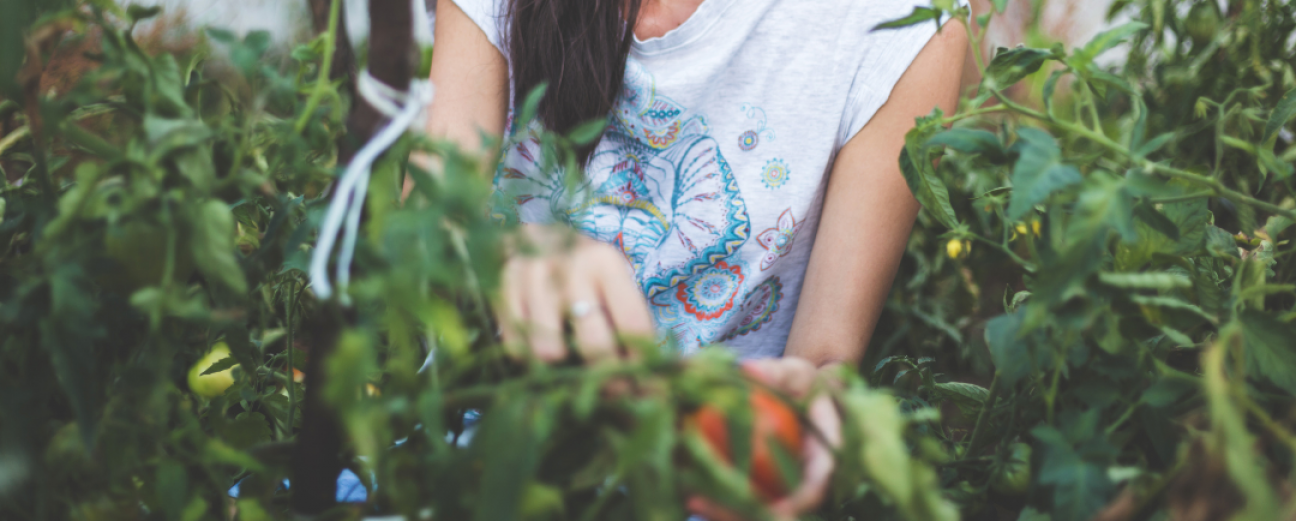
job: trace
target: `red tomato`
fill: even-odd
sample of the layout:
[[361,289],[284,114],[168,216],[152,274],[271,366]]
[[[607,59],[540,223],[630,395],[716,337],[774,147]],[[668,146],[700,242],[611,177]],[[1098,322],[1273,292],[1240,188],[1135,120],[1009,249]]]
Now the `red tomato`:
[[[780,471],[769,443],[773,441],[781,444],[788,453],[799,459],[802,443],[801,427],[795,412],[780,400],[766,392],[756,389],[750,395],[750,404],[752,408],[752,444],[751,465],[749,474],[751,485],[759,497],[766,502],[771,502],[787,494],[788,488]],[[732,462],[726,417],[721,409],[706,404],[688,418],[687,423],[693,428],[698,429],[711,446],[726,462]]]

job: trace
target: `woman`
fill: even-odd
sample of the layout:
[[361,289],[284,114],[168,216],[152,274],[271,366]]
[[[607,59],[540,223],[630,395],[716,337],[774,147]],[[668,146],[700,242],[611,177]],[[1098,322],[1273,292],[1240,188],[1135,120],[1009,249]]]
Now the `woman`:
[[[507,151],[496,175],[497,193],[507,200],[500,212],[523,222],[541,254],[517,255],[507,264],[500,307],[506,342],[528,345],[537,358],[551,361],[567,358],[563,330],[569,327],[584,361],[616,358],[619,337],[657,331],[671,335],[686,353],[716,343],[735,351],[757,377],[797,395],[807,393],[818,369],[860,361],[884,302],[918,208],[897,166],[904,139],[916,116],[955,109],[967,39],[960,23],[937,33],[934,23],[887,31],[871,31],[877,24],[908,15],[920,0],[441,0],[437,10],[437,45],[430,78],[437,86],[428,132],[478,150],[482,135],[503,136],[512,111],[539,83],[549,83],[537,118],[549,128],[564,133],[587,121],[607,118],[607,128],[597,144],[578,151],[587,171],[575,186],[543,174],[533,128],[506,128],[523,136]],[[832,464],[823,447],[808,446],[804,486],[772,508],[788,518],[815,506],[822,496]],[[811,413],[823,428],[836,432],[831,404],[818,403]],[[688,507],[710,518],[726,516],[706,500],[693,499]],[[564,247],[560,226],[571,226],[583,233],[575,247]]]

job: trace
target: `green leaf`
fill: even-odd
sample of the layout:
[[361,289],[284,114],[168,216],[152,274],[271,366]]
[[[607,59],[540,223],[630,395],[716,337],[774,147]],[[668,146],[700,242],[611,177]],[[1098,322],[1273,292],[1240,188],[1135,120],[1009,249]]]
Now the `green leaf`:
[[1002,13],[1006,10],[1009,0],[992,0],[992,4],[996,13]]
[[974,384],[958,382],[943,383],[936,384],[936,388],[953,396],[956,396],[979,403],[983,403],[988,397],[988,389]]
[[182,511],[179,517],[179,521],[198,521],[204,518],[207,513],[208,505],[207,501],[200,496],[195,495],[188,502]]
[[131,4],[127,9],[127,18],[133,23],[154,17],[161,13],[162,9],[160,6],[149,6],[147,7],[136,4]]
[[1279,321],[1271,316],[1256,310],[1245,310],[1239,316],[1246,337],[1246,367],[1249,374],[1258,376],[1282,388],[1290,393],[1296,394],[1296,343],[1292,342],[1296,335],[1296,329],[1289,324]]
[[929,7],[921,7],[915,7],[911,14],[902,18],[882,23],[873,28],[873,31],[887,29],[900,28],[914,25],[931,20],[938,20],[943,15],[940,10]]
[[221,435],[230,446],[239,449],[243,449],[259,443],[270,441],[271,437],[271,432],[269,424],[265,416],[258,412],[242,412],[236,416],[234,420],[230,421],[224,425]]
[[179,519],[185,507],[185,503],[189,493],[188,475],[184,467],[172,459],[165,459],[158,463],[156,470],[154,485],[158,503],[168,519]]
[[517,129],[523,129],[530,125],[538,113],[539,105],[543,99],[548,87],[548,82],[542,82],[530,91],[525,99],[520,111],[518,119],[515,120],[515,125]]
[[1169,340],[1173,342],[1175,346],[1182,348],[1191,348],[1196,346],[1196,343],[1186,334],[1174,328],[1163,325],[1158,328],[1165,336]]
[[1066,69],[1059,69],[1050,74],[1044,85],[1042,95],[1045,106],[1046,113],[1053,114],[1053,100],[1056,87],[1062,76],[1069,71]]
[[1130,22],[1103,32],[1097,35],[1081,49],[1075,52],[1073,62],[1086,64],[1093,61],[1097,56],[1121,43],[1138,32],[1149,28],[1147,24],[1140,22]]
[[208,27],[206,31],[209,37],[221,43],[228,44],[234,43],[237,38],[233,32],[228,30],[218,28]]
[[1179,229],[1174,222],[1164,215],[1156,210],[1153,205],[1143,202],[1138,204],[1134,208],[1134,216],[1153,230],[1158,232],[1173,241],[1179,240],[1181,236]]
[[1154,296],[1134,294],[1130,296],[1131,301],[1140,305],[1160,307],[1168,309],[1184,311],[1194,314],[1213,323],[1217,319],[1206,312],[1198,306],[1174,297]]
[[1040,484],[1051,486],[1053,490],[1052,519],[1059,521],[1087,521],[1105,506],[1114,487],[1107,475],[1105,467],[1089,458],[1102,458],[1107,447],[1099,440],[1081,443],[1079,451],[1072,445],[1085,437],[1078,425],[1065,426],[1063,432],[1051,426],[1038,426],[1030,432],[1045,448],[1038,479]]
[[955,128],[937,134],[927,141],[927,146],[944,146],[966,154],[981,154],[991,161],[1000,162],[1007,156],[1003,145],[995,134],[988,131],[977,129]]
[[1061,163],[1061,151],[1053,137],[1040,129],[1024,128],[1019,131],[1020,141],[1013,147],[1020,151],[1020,156],[1012,172],[1013,193],[1008,210],[1008,218],[1013,221],[1021,220],[1035,205],[1044,201],[1053,193],[1064,188],[1080,183],[1083,179],[1079,171],[1073,166]]
[[1028,350],[1027,342],[1019,336],[1024,316],[1023,312],[1019,312],[999,316],[987,322],[985,332],[985,339],[990,351],[991,357],[996,369],[1006,385],[1012,385],[1027,375],[1032,370],[1031,355]]
[[260,501],[254,498],[241,498],[236,501],[238,516],[239,521],[271,521],[275,518],[270,515],[260,503]]
[[593,143],[601,137],[608,124],[607,119],[598,119],[589,121],[578,126],[569,133],[568,139],[577,145],[587,145]]
[[939,221],[946,226],[953,229],[958,227],[958,219],[950,203],[948,190],[932,166],[935,151],[925,146],[933,134],[940,129],[939,122],[942,116],[939,109],[931,115],[919,118],[916,125],[906,136],[906,145],[899,160],[901,169],[907,183],[919,203]]
[[255,472],[261,472],[265,470],[264,465],[257,459],[245,452],[234,448],[214,438],[209,438],[203,450],[204,459],[212,463],[231,465]]
[[1032,507],[1028,506],[1020,512],[1017,521],[1052,521],[1052,517],[1047,513],[1036,510]]
[[1006,88],[1015,84],[1023,78],[1038,71],[1045,62],[1055,58],[1055,52],[1048,50],[1022,47],[1010,49],[1001,48],[986,69],[986,79],[993,81],[989,88],[1000,89]]
[[176,170],[200,192],[205,193],[209,192],[216,181],[216,175],[212,153],[210,145],[201,145],[176,153],[172,157]]
[[965,416],[972,417],[976,415],[988,397],[988,390],[983,387],[973,384],[959,382],[937,383],[934,387],[947,399],[953,402]]
[[69,263],[58,267],[49,280],[50,308],[46,317],[39,324],[40,347],[47,353],[59,387],[63,392],[75,416],[84,446],[93,447],[99,417],[96,413],[103,399],[102,393],[97,390],[97,380],[95,343],[106,334],[102,323],[96,320],[94,306],[95,301],[90,298],[86,280],[78,265]]
[[513,396],[497,408],[487,413],[478,434],[474,436],[472,448],[485,461],[481,480],[481,492],[476,502],[474,520],[479,521],[502,521],[519,519],[520,501],[524,491],[534,475],[539,459],[543,434],[536,429],[536,414],[548,414],[548,411],[535,411],[541,404],[524,396]]
[[220,360],[213,364],[207,369],[199,375],[207,375],[217,373],[238,365],[238,361],[232,356]]
[[219,200],[209,200],[198,205],[189,224],[192,230],[189,242],[194,262],[200,272],[212,282],[218,283],[239,294],[246,293],[247,283],[236,256],[234,218],[227,204]]
[[1286,93],[1276,106],[1267,121],[1261,143],[1267,145],[1272,151],[1272,146],[1280,130],[1290,121],[1296,117],[1296,89],[1292,89]]
[[1107,92],[1106,88],[1111,87],[1129,95],[1134,96],[1137,94],[1131,84],[1125,79],[1100,69],[1095,66],[1090,64],[1083,73],[1082,76],[1087,79],[1100,97],[1105,97]]
[[1142,144],[1134,152],[1135,158],[1143,158],[1158,151],[1176,138],[1176,133],[1172,131],[1164,133]]
[[1205,246],[1206,251],[1213,255],[1221,258],[1225,257],[1240,258],[1237,245],[1232,234],[1218,227],[1212,225],[1206,228],[1204,248]]
[[1185,275],[1179,273],[1161,272],[1121,273],[1111,272],[1101,272],[1098,279],[1104,284],[1115,287],[1130,289],[1147,289],[1166,290],[1180,288],[1188,288],[1192,287],[1191,279]]
[[1177,378],[1171,378],[1163,376],[1147,389],[1143,393],[1140,398],[1140,402],[1155,408],[1163,408],[1173,404],[1192,391],[1196,390],[1196,386]]
[[[1151,206],[1173,223],[1179,234],[1178,240],[1173,238],[1149,224],[1143,217],[1156,218],[1140,214],[1140,210],[1136,207],[1136,216],[1140,217],[1134,224],[1139,239],[1131,243],[1123,243],[1117,246],[1115,258],[1115,268],[1120,271],[1134,271],[1142,268],[1158,254],[1181,256],[1194,254],[1202,249],[1206,235],[1207,224],[1211,219],[1206,197],[1186,201]],[[1170,191],[1159,195],[1169,196],[1180,195],[1191,189],[1175,184],[1167,185]],[[1131,175],[1127,177],[1127,185],[1132,189],[1145,183],[1137,181],[1143,177]],[[1149,191],[1140,189],[1144,194]]]
[[242,367],[245,373],[254,374],[259,366],[258,361],[260,354],[256,346],[252,344],[248,330],[244,323],[234,323],[223,328],[223,339],[230,350],[231,356],[237,360]]
[[1270,147],[1262,147],[1255,151],[1262,167],[1265,171],[1274,173],[1279,180],[1285,180],[1293,175],[1293,166],[1279,159]]
[[205,142],[213,136],[211,130],[201,120],[181,119],[170,119],[158,117],[151,114],[144,117],[143,127],[146,135],[150,142],[155,148],[155,154],[164,154],[172,149],[197,145]]
[[1120,233],[1124,242],[1134,242],[1138,237],[1134,219],[1134,200],[1123,179],[1101,170],[1086,178],[1075,207],[1075,212],[1079,218],[1071,220],[1066,233],[1075,236],[1089,236],[1099,233],[1104,223]]

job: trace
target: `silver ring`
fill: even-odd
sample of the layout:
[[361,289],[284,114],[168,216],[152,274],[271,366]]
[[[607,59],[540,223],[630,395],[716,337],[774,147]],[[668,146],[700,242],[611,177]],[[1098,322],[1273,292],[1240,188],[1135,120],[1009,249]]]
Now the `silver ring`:
[[585,300],[579,300],[571,303],[569,311],[571,316],[574,318],[582,318],[590,314],[594,309],[594,304]]

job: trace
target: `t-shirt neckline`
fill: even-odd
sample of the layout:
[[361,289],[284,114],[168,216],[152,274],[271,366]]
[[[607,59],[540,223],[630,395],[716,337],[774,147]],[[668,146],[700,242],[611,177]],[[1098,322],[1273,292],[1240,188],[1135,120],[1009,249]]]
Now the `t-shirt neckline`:
[[636,54],[645,55],[658,54],[669,51],[687,44],[704,35],[714,24],[720,20],[727,8],[734,4],[736,0],[704,0],[693,14],[678,27],[659,37],[650,38],[646,40],[640,40],[635,35],[632,48]]

